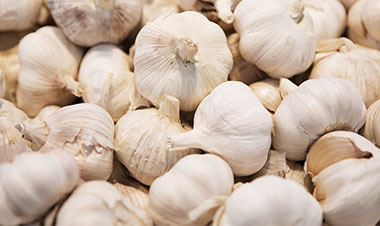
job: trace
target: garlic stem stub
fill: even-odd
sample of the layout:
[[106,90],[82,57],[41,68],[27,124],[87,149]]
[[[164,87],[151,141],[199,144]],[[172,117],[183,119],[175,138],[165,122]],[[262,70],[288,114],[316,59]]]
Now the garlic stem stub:
[[223,83],[213,90],[201,103],[195,112],[194,121],[194,130],[169,137],[169,143],[173,148],[182,147],[188,147],[199,148],[205,151],[222,157],[230,166],[235,176],[245,176],[250,175],[260,170],[266,162],[271,142],[272,119],[270,114],[264,107],[250,88],[242,82],[233,81],[229,81]]
[[227,80],[228,74],[231,70],[233,62],[231,53],[227,45],[226,37],[222,29],[216,24],[211,22],[201,14],[196,12],[187,11],[177,14],[175,13],[161,16],[155,20],[145,25],[140,31],[136,39],[135,48],[134,67],[136,78],[136,87],[140,94],[157,106],[164,95],[170,95],[180,99],[180,109],[184,111],[194,111],[203,98],[218,85]]

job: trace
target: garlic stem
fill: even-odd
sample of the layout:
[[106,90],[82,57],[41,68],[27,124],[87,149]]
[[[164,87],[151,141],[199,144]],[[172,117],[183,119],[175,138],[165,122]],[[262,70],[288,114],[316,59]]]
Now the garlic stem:
[[95,4],[96,6],[101,8],[105,10],[112,10],[114,8],[114,4],[115,0],[95,0]]
[[204,139],[204,134],[195,129],[194,129],[188,132],[182,133],[172,136],[169,140],[169,142],[172,148],[183,147],[189,147],[201,149],[204,149],[204,147],[201,143]]
[[196,54],[198,50],[198,47],[196,43],[192,40],[188,38],[182,38],[178,40],[177,45],[177,53],[180,58],[185,62],[189,62]]
[[216,0],[215,4],[214,4],[218,14],[218,17],[223,21],[228,24],[231,24],[234,20],[234,15],[231,10],[231,9],[233,2],[232,0]]
[[169,118],[170,121],[176,123],[181,123],[180,118],[180,103],[178,99],[174,97],[169,95],[165,95],[161,101],[160,104],[159,111],[161,116]]
[[32,147],[31,147],[33,151],[38,151],[45,143],[46,142],[49,131],[45,122],[41,122],[39,121],[37,122],[29,120],[27,120],[22,122],[15,124],[15,128],[21,133],[23,138],[27,140],[32,142]]
[[302,20],[304,16],[303,11],[304,11],[304,7],[302,3],[297,1],[295,1],[295,2],[289,5],[288,4],[289,15],[296,23],[300,23]]
[[82,88],[80,83],[74,80],[72,77],[68,76],[63,76],[63,77],[59,83],[59,87],[65,90],[67,90],[71,92],[74,96],[81,97],[83,93],[83,88]]

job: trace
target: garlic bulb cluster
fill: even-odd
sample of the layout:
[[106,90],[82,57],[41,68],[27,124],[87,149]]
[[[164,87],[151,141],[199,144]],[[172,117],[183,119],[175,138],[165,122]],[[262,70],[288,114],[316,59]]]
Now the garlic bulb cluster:
[[315,185],[314,195],[322,207],[325,221],[330,225],[375,225],[380,219],[380,210],[377,208],[380,204],[380,193],[377,188],[380,181],[380,177],[378,173],[380,169],[380,150],[369,141],[363,137],[355,133],[343,131],[337,131],[326,134],[316,141],[311,148],[307,158],[307,164],[305,168],[309,174],[313,175],[313,181]]
[[243,185],[237,188],[228,199],[224,205],[217,212],[214,217],[213,226],[234,225],[234,226],[257,225],[296,225],[300,226],[307,225],[319,226],[322,225],[322,209],[316,200],[299,184],[291,180],[286,180],[280,177],[274,176],[265,176]]
[[153,224],[147,212],[134,206],[134,205],[124,198],[113,185],[105,181],[91,181],[80,185],[63,205],[59,211],[57,216],[56,223],[57,226],[77,225],[89,226],[96,225],[110,225],[141,226],[152,226]]
[[73,102],[75,98],[73,95],[80,97],[82,90],[78,82],[76,81],[79,64],[83,54],[83,50],[70,42],[59,28],[50,26],[46,26],[39,29],[35,32],[29,34],[22,39],[19,45],[19,53],[20,67],[18,79],[17,96],[17,106],[23,110],[30,116],[34,116],[45,106],[51,104],[64,105]]
[[366,138],[372,142],[377,146],[380,147],[380,100],[377,100],[372,104],[368,107],[366,117],[366,122],[364,126],[361,131],[361,134]]
[[201,103],[195,112],[194,121],[194,130],[170,137],[170,144],[174,147],[190,147],[199,148],[205,151],[222,157],[231,167],[235,176],[246,176],[254,173],[260,170],[266,162],[271,143],[271,139],[272,119],[269,113],[263,106],[260,101],[255,95],[250,88],[241,82],[233,81],[228,81],[220,85],[211,92]]
[[165,96],[161,101],[159,109],[153,108],[139,110],[127,113],[117,123],[115,129],[115,149],[118,160],[126,167],[133,177],[142,183],[149,185],[153,182],[153,180],[167,172],[179,159],[189,154],[199,153],[198,150],[190,148],[182,148],[171,151],[166,144],[168,137],[185,132],[190,130],[191,128],[182,125],[180,119],[179,100],[171,96]]
[[97,105],[86,103],[63,107],[50,114],[44,121],[25,121],[16,125],[16,128],[22,133],[24,137],[32,142],[34,149],[42,152],[46,152],[58,148],[72,154],[78,165],[80,170],[80,177],[85,180],[108,179],[112,172],[113,160],[113,148],[114,124],[110,115],[102,108]]
[[211,22],[200,13],[187,11],[182,13],[166,15],[160,17],[143,27],[136,38],[134,64],[136,79],[136,86],[141,95],[157,106],[164,95],[172,95],[180,100],[181,111],[194,111],[203,98],[218,85],[227,80],[228,74],[232,67],[233,62],[230,50],[228,48],[225,34],[219,26]]
[[23,223],[27,223],[36,219],[46,212],[52,206],[67,193],[73,189],[77,182],[79,173],[77,165],[70,155],[60,151],[54,151],[47,153],[37,153],[31,152],[18,155],[12,163],[0,164],[0,223],[3,225],[17,225]]
[[275,112],[281,102],[282,99],[279,88],[279,80],[271,79],[267,79],[253,83],[249,86],[255,94],[260,100],[264,107],[271,112]]
[[0,2],[0,31],[19,30],[23,30],[31,28],[36,24],[42,3],[42,0],[19,0],[15,1],[9,0],[4,0]]
[[83,87],[83,96],[84,102],[96,104],[106,109],[112,117],[114,121],[116,121],[129,110],[133,110],[139,107],[144,106],[148,107],[149,103],[138,94],[135,85],[134,73],[130,72],[128,61],[128,56],[122,50],[115,46],[110,44],[100,44],[90,49],[86,54],[81,62],[78,81],[80,82]]
[[178,2],[177,0],[143,0],[143,9],[142,13],[141,24],[144,25],[160,16],[160,15],[170,13],[179,13]]
[[235,16],[234,26],[240,37],[240,41],[239,46],[241,54],[245,60],[256,65],[260,69],[265,72],[270,76],[274,78],[284,77],[288,78],[296,74],[306,71],[313,61],[316,44],[316,40],[314,36],[313,23],[307,14],[304,14],[304,7],[301,2],[294,0],[257,0],[253,1],[249,0],[244,0],[239,3],[234,12]]
[[294,161],[305,160],[308,147],[320,136],[327,132],[334,130],[345,130],[357,132],[365,122],[366,109],[359,91],[351,82],[341,78],[322,78],[308,80],[304,82],[297,88],[291,92],[284,98],[274,114],[273,142],[272,144],[275,150],[282,150],[286,151],[286,158]]
[[149,192],[149,205],[148,210],[153,220],[156,225],[205,225],[210,222],[217,208],[222,205],[227,198],[231,193],[233,185],[233,175],[230,168],[227,163],[217,156],[208,154],[202,155],[194,154],[185,157],[178,161],[176,165],[165,174],[154,181]]
[[101,43],[117,43],[124,39],[128,34],[137,24],[141,18],[142,2],[135,0],[96,0],[92,1],[84,0],[47,0],[47,5],[55,21],[69,39],[74,43],[81,46],[92,46]]
[[357,43],[362,45],[380,50],[380,13],[379,15],[380,7],[380,2],[377,0],[360,0],[350,8],[348,16],[348,37]]

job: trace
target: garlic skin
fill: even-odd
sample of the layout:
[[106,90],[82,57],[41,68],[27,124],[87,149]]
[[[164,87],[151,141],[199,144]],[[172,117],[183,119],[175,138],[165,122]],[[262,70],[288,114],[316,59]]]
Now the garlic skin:
[[1,22],[0,27],[0,31],[10,31],[25,30],[31,28],[36,24],[41,6],[42,4],[42,0],[20,0],[16,1],[8,0],[4,0],[0,2],[0,20]]
[[46,120],[49,115],[61,108],[61,107],[54,105],[48,105],[41,109],[41,111],[31,120],[36,121],[42,121]]
[[361,128],[365,121],[366,108],[359,91],[352,83],[344,79],[338,78],[321,78],[308,80],[304,82],[297,88],[291,92],[284,98],[274,114],[274,125],[272,134],[273,138],[273,146],[275,150],[282,150],[286,151],[286,159],[294,161],[305,160],[308,147],[320,136],[327,132],[335,130],[345,130],[357,132]]
[[183,225],[187,226],[194,225],[205,225],[212,220],[213,215],[219,206],[223,205],[224,202],[231,193],[233,185],[233,175],[230,168],[227,163],[217,156],[209,154],[200,155],[194,154],[185,157],[178,161],[176,165],[165,174],[155,180],[150,188],[149,195],[149,204],[148,211],[153,220],[156,225]]
[[165,95],[170,95],[179,99],[181,104],[180,109],[184,111],[194,111],[203,98],[218,85],[227,80],[228,74],[231,70],[233,62],[230,50],[228,48],[225,34],[219,26],[211,22],[201,14],[196,12],[187,11],[177,14],[164,15],[143,27],[137,36],[135,46],[136,50],[134,60],[134,67],[136,78],[136,86],[141,95],[150,101],[157,107],[161,98]]
[[377,208],[380,204],[380,198],[379,191],[376,189],[380,181],[380,177],[378,173],[380,169],[380,150],[369,141],[363,137],[355,133],[344,131],[337,131],[326,134],[313,144],[308,155],[308,163],[305,169],[314,176],[313,181],[315,185],[314,195],[322,207],[325,221],[330,225],[375,225],[380,219],[380,210]]
[[307,14],[303,13],[304,7],[301,2],[294,0],[244,0],[239,3],[234,12],[235,16],[234,26],[240,37],[240,41],[239,46],[242,57],[249,62],[254,64],[260,69],[268,74],[271,78],[278,78],[282,77],[289,78],[296,74],[304,72],[313,62],[316,43],[316,38],[314,37],[313,24],[311,20]]
[[268,111],[275,112],[277,108],[281,102],[282,98],[280,94],[279,85],[279,80],[271,79],[266,79],[261,81],[253,83],[249,86],[255,94],[260,100],[263,105]]
[[111,184],[105,181],[90,181],[92,182],[87,182],[78,187],[65,203],[59,211],[57,216],[56,223],[57,226],[75,225],[82,225],[86,226],[95,225],[125,225],[131,226],[135,225],[142,226],[148,226],[153,224],[146,211],[143,210],[136,207],[122,196],[118,190]]
[[280,177],[274,176],[263,176],[249,183],[242,185],[236,189],[221,208],[217,212],[214,217],[212,226],[235,225],[233,226],[256,225],[300,225],[298,226],[309,225],[318,226],[322,225],[322,209],[318,203],[302,186],[291,180],[286,180]]
[[139,110],[127,113],[117,123],[115,127],[115,138],[114,142],[117,159],[126,167],[133,177],[142,183],[150,186],[153,180],[167,172],[178,160],[185,156],[191,154],[198,153],[201,151],[190,148],[183,148],[172,150],[166,144],[168,137],[185,132],[189,131],[191,128],[182,125],[179,116],[179,100],[171,96],[165,96],[161,101],[159,109],[153,108]]
[[302,162],[292,161],[286,160],[286,168],[285,178],[291,180],[292,180],[303,186],[308,192],[312,194],[314,190],[314,187],[311,176],[304,171],[304,163]]
[[74,96],[81,96],[82,90],[78,82],[76,81],[79,64],[83,54],[83,50],[70,42],[59,28],[51,26],[46,26],[39,29],[35,32],[29,34],[22,39],[19,45],[19,53],[20,67],[18,79],[17,96],[17,106],[26,112],[29,116],[33,117],[45,106],[50,104],[63,105],[71,103],[75,100]]
[[69,153],[73,156],[79,167],[80,171],[80,176],[84,181],[100,179],[104,180],[108,179],[112,172],[113,160],[113,150],[114,124],[110,115],[102,108],[96,105],[87,103],[82,103],[63,107],[49,115],[44,121],[25,121],[16,125],[16,127],[23,135],[27,139],[32,142],[32,149],[42,152],[48,152],[57,148]]
[[190,147],[199,148],[205,151],[222,157],[231,167],[235,176],[245,176],[250,175],[260,170],[265,164],[271,144],[271,139],[272,119],[270,113],[266,110],[250,88],[241,82],[233,81],[228,81],[220,85],[211,92],[201,103],[195,112],[194,121],[194,129],[188,132],[172,136],[169,141],[172,147]]
[[373,143],[378,147],[380,147],[380,127],[379,123],[380,119],[380,100],[377,100],[368,107],[366,117],[366,121],[364,126],[361,131],[362,135]]
[[380,11],[380,2],[376,0],[360,0],[350,8],[348,16],[348,37],[355,42],[361,45],[372,48],[380,50],[380,16],[378,12]]
[[137,207],[141,209],[146,209],[148,208],[149,198],[148,194],[135,188],[131,186],[125,185],[120,183],[116,183],[112,185],[117,188],[120,193],[130,202]]
[[93,46],[100,43],[111,43],[115,44],[126,38],[129,33],[138,23],[141,17],[142,1],[138,0],[97,0],[93,1],[83,0],[46,0],[49,9],[55,21],[69,39],[74,43],[81,46]]
[[69,154],[59,151],[54,151],[47,153],[37,153],[33,152],[25,153],[16,156],[15,160],[11,163],[0,164],[0,223],[6,225],[14,225],[31,222],[39,217],[43,214],[59,200],[73,189],[77,182],[79,177],[79,173],[78,168],[73,159]]
[[0,115],[1,117],[5,117],[14,124],[28,119],[28,116],[21,110],[16,107],[13,103],[8,101],[4,99],[0,99]]
[[141,23],[143,26],[149,22],[153,21],[155,19],[161,15],[164,14],[172,12],[173,13],[177,13],[179,12],[179,8],[177,6],[179,1],[175,0],[143,0],[143,6]]

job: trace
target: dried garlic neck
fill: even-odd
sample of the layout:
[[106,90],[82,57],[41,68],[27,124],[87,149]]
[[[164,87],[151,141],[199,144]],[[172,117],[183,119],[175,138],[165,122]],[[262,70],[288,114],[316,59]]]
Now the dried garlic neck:
[[31,120],[26,120],[26,121],[15,124],[15,128],[21,133],[23,138],[31,142],[32,143],[32,147],[31,147],[33,151],[38,151],[45,143],[46,142],[49,131],[45,122],[35,122]]
[[304,11],[304,7],[302,3],[297,1],[294,2],[294,3],[287,6],[287,7],[289,11],[289,15],[296,23],[300,23],[302,20],[304,16],[303,11]]
[[114,4],[115,0],[95,0],[95,4],[96,6],[101,8],[105,10],[112,10],[114,8]]
[[77,97],[81,97],[83,93],[83,89],[80,83],[74,80],[72,77],[68,76],[63,76],[58,82],[58,86],[62,89],[66,91],[66,90],[73,94],[73,95]]
[[188,38],[182,38],[178,40],[176,48],[177,55],[185,62],[189,62],[193,60],[192,59],[196,54],[198,51],[198,45],[192,40]]
[[178,99],[174,97],[169,95],[165,95],[160,103],[159,111],[161,116],[169,118],[170,121],[174,123],[181,123],[180,120],[180,103]]

